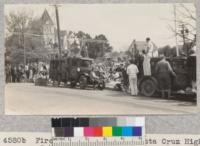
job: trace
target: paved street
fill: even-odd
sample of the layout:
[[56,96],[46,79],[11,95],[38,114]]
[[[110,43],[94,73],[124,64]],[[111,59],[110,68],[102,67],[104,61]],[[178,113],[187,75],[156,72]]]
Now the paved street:
[[117,91],[105,90],[101,91],[97,90],[85,90],[66,88],[46,87],[36,86],[30,83],[10,83],[6,84],[5,91],[5,113],[9,115],[72,115],[110,115],[116,115],[139,114],[164,114],[191,113],[196,111],[196,106],[191,102],[180,101],[174,100],[167,100],[158,98],[140,97],[139,96],[135,97],[128,95],[125,93]]

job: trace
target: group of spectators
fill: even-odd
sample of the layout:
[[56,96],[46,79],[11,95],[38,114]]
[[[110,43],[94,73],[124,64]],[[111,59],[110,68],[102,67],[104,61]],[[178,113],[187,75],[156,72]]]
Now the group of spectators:
[[13,82],[11,83],[28,82],[34,82],[34,80],[38,74],[42,74],[40,73],[47,71],[47,67],[45,66],[48,66],[43,63],[29,63],[24,66],[23,64],[15,65],[13,65],[9,63],[8,62],[5,66],[5,73],[6,79],[6,83]]
[[[152,57],[157,57],[158,53],[154,51],[152,42],[151,42],[150,38],[146,38],[146,47],[141,53],[139,58],[135,57],[129,60],[124,60],[120,62],[113,62],[109,65],[104,65],[107,63],[101,64],[103,63],[95,64],[94,66],[94,70],[101,72],[103,73],[107,83],[113,82],[115,85],[114,84],[114,89],[126,91],[127,92],[134,96],[139,94],[138,93],[138,76],[142,74],[144,75],[142,76],[151,76],[152,72],[151,70],[151,66],[150,62]],[[157,74],[157,78],[159,83],[160,90],[161,88],[162,97],[165,97],[166,92],[168,97],[172,96],[171,95],[171,78],[172,76],[176,76],[170,64],[166,59],[164,55],[160,55],[161,59],[156,65],[155,72]]]
[[[114,82],[115,84],[114,89],[120,90],[128,92],[134,96],[138,94],[138,76],[142,74],[144,76],[152,76],[151,66],[150,62],[152,57],[158,57],[158,53],[154,48],[153,44],[150,39],[151,38],[146,38],[146,48],[139,54],[139,58],[135,57],[129,60],[127,59],[116,62],[111,61],[98,63],[93,64],[92,71],[96,72],[91,75],[95,77],[103,76],[103,77],[107,83]],[[16,82],[29,81],[34,82],[34,78],[39,76],[47,78],[48,71],[49,69],[49,65],[42,63],[30,63],[26,65],[16,65],[6,64],[5,68],[6,78],[6,82]],[[156,66],[154,71],[157,76],[159,87],[161,91],[162,97],[164,97],[167,92],[167,97],[171,97],[171,92],[172,78],[177,77],[171,66],[169,62],[165,58],[164,54],[160,54],[161,60],[157,62]]]

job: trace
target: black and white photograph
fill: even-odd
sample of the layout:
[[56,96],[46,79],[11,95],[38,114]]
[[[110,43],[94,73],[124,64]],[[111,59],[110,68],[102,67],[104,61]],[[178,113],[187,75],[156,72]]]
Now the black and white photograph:
[[132,3],[128,4],[9,4],[5,5],[5,29],[4,33],[5,39],[5,64],[4,68],[5,76],[5,114],[10,115],[121,115],[154,114],[184,114],[197,112],[196,55],[197,50],[196,45],[196,9],[194,3]]

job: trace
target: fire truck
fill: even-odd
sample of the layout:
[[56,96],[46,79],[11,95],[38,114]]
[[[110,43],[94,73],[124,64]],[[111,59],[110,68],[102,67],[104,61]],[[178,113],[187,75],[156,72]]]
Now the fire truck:
[[[172,67],[173,71],[176,73],[176,77],[172,77],[172,94],[178,96],[178,95],[183,96],[188,96],[196,98],[196,57],[194,54],[193,56],[183,57],[171,57],[167,58],[167,59]],[[158,61],[162,58],[156,57],[153,58],[152,57],[150,62],[151,68],[151,76],[145,76],[143,73],[143,67],[142,65],[143,61],[141,58],[137,63],[137,65],[139,69],[140,73],[138,77],[138,85],[140,93],[144,95],[145,96],[152,96],[159,93],[160,92],[158,82],[157,75],[155,71],[155,68]]]
[[105,83],[103,79],[104,78],[99,77],[99,78],[94,80],[92,79],[91,78],[91,73],[92,69],[93,59],[84,57],[67,57],[69,58],[57,59],[51,60],[50,62],[49,79],[53,81],[54,82],[58,82],[56,83],[60,84],[60,82],[67,83],[69,82],[71,87],[74,88],[78,83],[81,89],[84,89],[90,86],[96,86],[98,89],[103,90],[105,87]]

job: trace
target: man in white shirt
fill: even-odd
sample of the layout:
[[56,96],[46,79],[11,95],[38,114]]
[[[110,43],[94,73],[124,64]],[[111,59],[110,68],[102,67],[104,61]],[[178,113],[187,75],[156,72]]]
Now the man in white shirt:
[[146,53],[150,58],[153,57],[154,46],[153,43],[152,43],[150,38],[148,36],[146,39]]
[[133,60],[130,60],[130,64],[127,68],[127,73],[129,77],[129,83],[131,91],[131,95],[133,95],[133,96],[138,94],[137,81],[137,75],[139,72],[138,67],[135,65]]
[[152,57],[154,57],[154,46],[149,37],[147,37],[146,40],[146,48],[143,52],[143,58],[144,56],[143,64],[143,68],[144,76],[151,76],[151,67],[150,62]]

